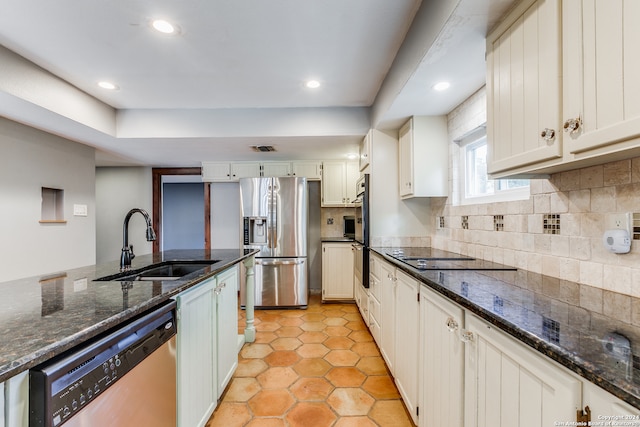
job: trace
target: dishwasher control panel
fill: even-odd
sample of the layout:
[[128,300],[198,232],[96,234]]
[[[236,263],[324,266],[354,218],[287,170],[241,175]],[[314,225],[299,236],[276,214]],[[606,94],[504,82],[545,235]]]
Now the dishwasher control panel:
[[[60,358],[37,367],[30,371],[30,426],[56,427],[61,425],[98,398],[104,391],[175,335],[177,331],[173,308],[167,310],[158,310],[143,316],[93,342],[72,350]],[[175,302],[168,305],[175,308]]]

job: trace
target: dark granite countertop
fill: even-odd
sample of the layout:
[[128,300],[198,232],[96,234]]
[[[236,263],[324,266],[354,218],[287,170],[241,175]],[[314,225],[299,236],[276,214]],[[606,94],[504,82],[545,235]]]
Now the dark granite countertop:
[[161,262],[175,260],[218,260],[195,277],[191,275],[185,280],[123,282],[117,281],[93,281],[98,278],[119,272],[119,261],[63,271],[52,274],[16,280],[0,283],[0,317],[0,382],[41,363],[121,323],[165,302],[179,293],[252,255],[258,251],[239,249],[222,249],[218,250],[173,250],[151,255],[138,255],[132,262],[132,270]]
[[[420,271],[388,255],[393,248],[371,248],[377,253],[403,271],[496,327],[637,408],[640,408],[640,314],[640,299],[617,293],[522,270],[511,271],[435,270]],[[620,354],[608,349],[607,343],[620,338],[629,340],[633,352],[626,365],[619,363]]]

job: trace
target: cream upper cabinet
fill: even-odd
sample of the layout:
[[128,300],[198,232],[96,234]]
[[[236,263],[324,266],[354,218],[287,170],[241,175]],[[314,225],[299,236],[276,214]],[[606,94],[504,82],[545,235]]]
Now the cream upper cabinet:
[[309,180],[321,180],[321,162],[317,161],[296,161],[294,162],[266,162],[262,164],[262,176],[269,177],[284,177],[288,176],[305,177]]
[[260,167],[260,163],[232,163],[230,168],[231,172],[231,180],[237,180],[241,178],[247,178],[257,177],[261,176]]
[[297,161],[292,163],[292,172],[293,176],[301,177],[305,177],[309,180],[320,180],[322,172],[322,166],[321,162],[317,161]]
[[581,406],[581,381],[559,367],[555,367],[532,350],[475,316],[467,314],[465,318],[465,330],[463,334],[467,341],[465,345],[465,427],[480,426],[504,427],[519,426],[553,426],[555,422],[576,419],[576,412]]
[[230,163],[210,162],[202,162],[202,180],[206,182],[211,181],[231,181]]
[[550,161],[558,164],[562,159],[561,90],[561,7],[560,2],[553,0],[525,1],[519,4],[487,38],[487,109],[488,173],[495,174],[527,165]]
[[257,177],[261,176],[261,167],[260,163],[245,162],[239,163],[217,162],[202,162],[202,180],[206,182],[214,182],[235,181],[245,177]]
[[353,201],[355,198],[355,186],[356,182],[359,177],[359,167],[357,162],[331,161],[323,162],[322,183],[322,207],[338,207],[353,206]]
[[640,3],[632,0],[615,0],[604,2],[593,0],[523,0],[487,38],[487,99],[488,171],[494,178],[541,173],[552,173],[617,160],[634,155],[640,148],[640,83],[637,77],[640,73],[640,52],[636,46],[640,36]]
[[563,0],[564,111],[563,120],[567,129],[565,144],[568,152],[576,158],[598,153],[640,146],[640,79],[640,52],[638,45],[640,38],[640,2],[633,0],[612,0],[604,2],[595,0]]
[[262,176],[269,177],[284,177],[292,175],[292,168],[290,162],[266,162],[262,164]]
[[370,164],[371,152],[371,141],[373,137],[373,131],[369,130],[362,141],[359,147],[359,170],[362,171]]
[[398,171],[399,193],[401,198],[424,197],[446,197],[448,193],[448,168],[449,160],[448,156],[449,150],[446,116],[414,116],[399,130],[399,166]]

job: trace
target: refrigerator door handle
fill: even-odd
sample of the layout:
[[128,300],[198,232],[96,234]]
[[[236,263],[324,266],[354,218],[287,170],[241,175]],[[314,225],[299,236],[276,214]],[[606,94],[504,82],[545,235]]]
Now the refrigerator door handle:
[[268,266],[281,265],[297,265],[302,264],[306,261],[303,259],[286,260],[268,261],[262,261],[262,260],[258,258],[259,259],[255,259],[256,264]]

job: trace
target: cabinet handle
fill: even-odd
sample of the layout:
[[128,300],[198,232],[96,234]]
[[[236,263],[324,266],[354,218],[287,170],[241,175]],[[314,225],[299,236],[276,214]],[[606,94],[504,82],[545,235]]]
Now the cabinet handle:
[[568,133],[572,134],[576,133],[579,129],[581,125],[581,118],[579,117],[577,118],[568,119],[568,120],[564,122],[564,128],[565,132],[570,132]]
[[547,128],[546,128],[541,132],[541,136],[545,141],[549,142],[555,139],[555,130]]
[[450,316],[447,320],[446,324],[447,328],[450,332],[455,332],[458,328],[459,326],[457,322],[451,317]]
[[584,412],[581,408],[577,410],[576,419],[577,422],[586,423],[588,423],[583,425],[590,425],[591,419],[591,411],[588,405],[584,408]]
[[461,332],[460,339],[463,343],[469,343],[473,341],[474,340],[474,336],[473,332],[466,330],[464,330]]

